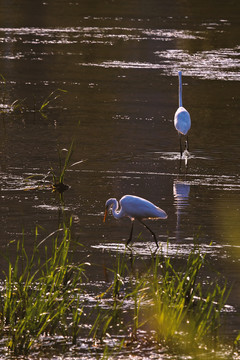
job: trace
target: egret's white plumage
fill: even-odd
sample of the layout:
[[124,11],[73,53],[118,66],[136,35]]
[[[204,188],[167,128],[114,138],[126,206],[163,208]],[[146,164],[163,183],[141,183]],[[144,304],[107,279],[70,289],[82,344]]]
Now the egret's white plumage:
[[143,198],[137,196],[129,195],[125,195],[120,199],[119,204],[116,198],[111,198],[107,200],[105,205],[105,209],[104,222],[105,220],[109,209],[112,209],[112,215],[117,219],[124,217],[128,217],[132,220],[132,225],[131,229],[130,236],[126,244],[127,246],[132,239],[132,236],[134,220],[138,220],[141,223],[150,231],[153,236],[157,246],[158,245],[155,233],[141,220],[148,219],[166,219],[167,217],[166,212],[149,201]]
[[189,112],[183,107],[179,107],[175,113],[174,119],[174,123],[175,127],[179,134],[183,135],[187,135],[188,132],[191,126],[191,121]]
[[[181,136],[183,135],[187,135],[188,132],[191,126],[191,120],[189,112],[182,106],[182,72],[180,71],[178,72],[179,82],[179,106],[174,116],[174,125],[180,136],[180,152],[182,157],[182,153]],[[188,142],[188,138],[186,143],[187,147],[186,149],[189,150]]]

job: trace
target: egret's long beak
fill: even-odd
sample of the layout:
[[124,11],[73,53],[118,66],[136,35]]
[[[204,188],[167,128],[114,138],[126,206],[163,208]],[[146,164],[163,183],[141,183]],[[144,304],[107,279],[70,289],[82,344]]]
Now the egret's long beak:
[[103,222],[105,222],[108,211],[107,208],[105,210]]

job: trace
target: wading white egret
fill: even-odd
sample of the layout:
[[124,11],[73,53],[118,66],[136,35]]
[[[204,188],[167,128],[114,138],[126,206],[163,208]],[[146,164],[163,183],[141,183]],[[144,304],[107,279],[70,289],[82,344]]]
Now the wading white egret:
[[[174,125],[176,129],[178,132],[180,139],[180,150],[181,158],[183,153],[182,149],[182,145],[181,140],[182,135],[186,136],[191,126],[191,120],[189,112],[182,106],[182,72],[180,71],[178,72],[179,84],[179,107],[175,113],[174,120]],[[189,151],[188,137],[187,136],[186,144],[186,148],[185,150]]]
[[130,217],[132,224],[129,238],[126,243],[126,247],[130,243],[132,239],[133,229],[134,220],[137,220],[149,230],[153,236],[158,248],[158,244],[155,233],[141,220],[148,219],[166,219],[167,217],[166,212],[149,201],[143,198],[131,195],[125,195],[120,199],[119,204],[116,198],[111,198],[106,201],[105,207],[104,222],[105,222],[106,217],[109,210],[112,209],[112,214],[114,218],[119,219],[123,217]]

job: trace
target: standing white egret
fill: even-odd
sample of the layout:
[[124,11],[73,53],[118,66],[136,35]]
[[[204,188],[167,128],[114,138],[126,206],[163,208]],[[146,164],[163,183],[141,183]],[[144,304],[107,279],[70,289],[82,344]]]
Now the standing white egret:
[[112,214],[114,218],[119,219],[123,217],[130,217],[132,224],[129,238],[126,243],[126,247],[130,243],[132,239],[133,229],[134,220],[137,220],[149,230],[153,236],[156,244],[158,248],[158,244],[155,233],[141,220],[146,219],[166,219],[167,217],[166,212],[149,201],[143,198],[131,195],[125,195],[120,199],[119,204],[116,198],[111,198],[106,201],[105,208],[104,223],[108,212],[112,207]]
[[[176,112],[175,111],[174,121],[174,125],[176,129],[178,132],[180,139],[180,150],[181,158],[183,153],[182,149],[182,145],[181,140],[182,135],[187,135],[188,132],[191,126],[191,120],[189,112],[182,106],[182,72],[180,71],[178,72],[179,82],[179,106]],[[186,144],[186,148],[185,150],[189,151],[188,137],[187,136]]]

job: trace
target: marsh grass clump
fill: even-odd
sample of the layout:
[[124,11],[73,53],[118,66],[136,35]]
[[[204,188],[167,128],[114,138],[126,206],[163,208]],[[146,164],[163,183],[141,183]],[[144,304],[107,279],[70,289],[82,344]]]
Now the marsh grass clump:
[[69,259],[70,252],[71,234],[70,228],[64,227],[62,230],[62,237],[56,236],[53,241],[50,255],[45,245],[45,260],[43,261],[39,254],[39,247],[35,244],[31,256],[27,255],[24,245],[24,240],[18,242],[16,259],[13,264],[7,256],[8,269],[5,273],[0,296],[0,328],[1,336],[6,340],[7,348],[16,355],[21,354],[27,354],[34,345],[40,341],[40,337],[44,335],[55,335],[71,336],[74,343],[79,330],[78,326],[81,318],[82,310],[79,298],[81,291],[81,281],[84,271],[84,264],[78,265],[72,265]]
[[[37,181],[37,185],[33,186],[31,185],[24,190],[44,189],[51,190],[54,192],[58,192],[60,195],[64,192],[69,189],[69,185],[64,182],[66,171],[70,168],[82,163],[87,160],[81,160],[74,163],[70,164],[71,156],[72,158],[74,143],[73,139],[68,150],[65,148],[57,150],[58,156],[58,169],[54,170],[52,166],[46,175],[40,175],[36,174],[28,176],[25,180],[27,182],[35,178],[41,178]],[[61,155],[66,152],[66,156]]]
[[225,282],[221,287],[217,281],[203,284],[200,280],[199,273],[205,264],[205,256],[195,249],[189,256],[184,269],[177,269],[170,258],[159,255],[153,255],[151,264],[144,272],[132,271],[134,267],[128,268],[126,254],[117,260],[115,270],[110,270],[115,272],[112,284],[107,290],[108,294],[111,288],[113,296],[111,309],[106,310],[102,309],[97,318],[93,327],[95,337],[98,333],[101,339],[106,335],[111,336],[115,331],[119,331],[119,325],[126,338],[125,344],[129,345],[135,343],[149,343],[183,351],[189,353],[204,349],[213,349],[217,342],[217,330],[220,325],[220,315],[228,296]]
[[[71,220],[68,226],[64,225],[49,236],[37,243],[38,230],[32,252],[28,255],[24,246],[24,238],[17,243],[16,259],[13,263],[9,257],[5,258],[7,262],[7,269],[4,273],[0,295],[0,334],[10,352],[16,356],[25,355],[44,346],[44,342],[51,338],[52,344],[57,346],[57,339],[62,336],[65,344],[73,344],[76,351],[81,341],[80,337],[84,336],[91,345],[90,351],[103,354],[104,359],[113,356],[119,352],[128,354],[152,349],[169,354],[175,354],[186,356],[198,356],[216,350],[218,342],[218,329],[221,324],[220,316],[228,295],[223,279],[202,282],[202,271],[206,270],[206,258],[197,249],[191,252],[183,267],[179,268],[169,257],[155,254],[146,262],[136,256],[118,253],[115,264],[112,269],[103,269],[108,272],[107,289],[94,297],[89,298],[84,283],[86,278],[85,271],[87,263],[74,265],[71,260]],[[47,248],[50,238],[52,238],[51,246]],[[239,341],[239,335],[235,343],[235,349]]]
[[[73,167],[87,160],[81,160],[74,163],[70,164],[71,156],[72,158],[74,144],[74,140],[72,140],[71,144],[69,148],[70,149],[64,149],[58,150],[58,155],[59,163],[58,161],[59,167],[59,176],[57,176],[53,170],[52,168],[51,171],[53,179],[52,186],[53,191],[57,191],[61,194],[69,188],[69,186],[64,183],[65,174],[67,169],[71,167]],[[65,157],[63,161],[62,154],[63,152],[67,152]]]
[[[73,153],[73,149],[74,141],[72,141],[70,146],[68,150],[66,149],[58,150],[58,156],[59,172],[59,176],[57,176],[53,170],[52,168],[51,171],[53,179],[52,184],[53,191],[57,191],[60,193],[62,193],[70,187],[64,183],[64,179],[66,171],[69,165],[69,163]],[[62,155],[62,152],[66,151],[66,156],[63,163]]]
[[[200,280],[199,273],[205,263],[205,255],[202,256],[199,251],[192,251],[189,256],[185,268],[181,270],[176,270],[172,264],[170,258],[165,259],[161,264],[157,257],[151,273],[149,275],[148,288],[145,294],[149,304],[148,308],[144,315],[146,322],[150,328],[154,329],[155,333],[155,338],[157,342],[162,342],[168,345],[184,346],[190,350],[196,349],[200,346],[206,347],[213,346],[217,337],[217,330],[220,325],[220,315],[228,296],[226,289],[226,283],[221,287],[217,281],[203,284]],[[162,269],[159,275],[158,268]]]
[[[59,149],[57,150],[58,154],[58,171],[59,175],[58,176],[56,171],[51,166],[51,168],[46,175],[42,177],[42,175],[32,175],[26,178],[25,181],[27,182],[32,179],[40,176],[41,178],[38,185],[33,187],[31,186],[25,189],[27,190],[38,189],[50,189],[54,192],[56,191],[60,193],[61,195],[64,191],[68,190],[69,186],[68,185],[64,183],[64,179],[66,171],[69,166],[70,160],[72,156],[73,152],[73,147],[74,141],[72,141],[70,146],[69,149]],[[66,151],[66,155],[63,159],[62,153]],[[47,180],[50,176],[52,177],[51,181]],[[78,162],[79,163],[83,161]]]

